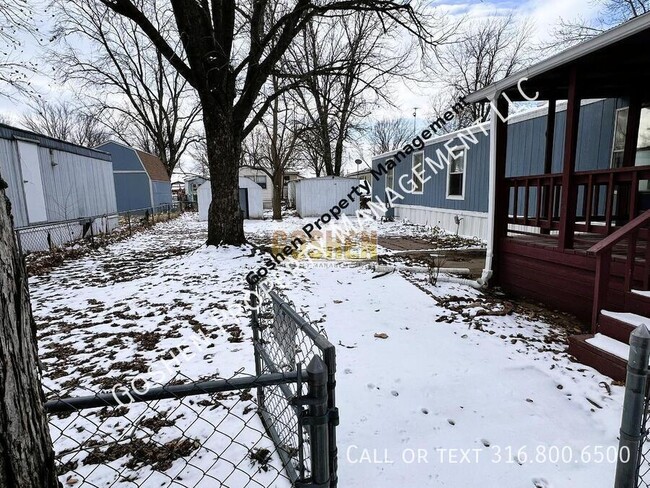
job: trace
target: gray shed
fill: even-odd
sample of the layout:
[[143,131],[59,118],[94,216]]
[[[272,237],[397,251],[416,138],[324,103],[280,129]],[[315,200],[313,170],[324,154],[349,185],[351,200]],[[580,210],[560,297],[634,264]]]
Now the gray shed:
[[107,153],[83,147],[9,126],[0,124],[0,175],[7,184],[7,195],[11,202],[15,228],[19,230],[22,246],[25,251],[45,250],[52,245],[58,245],[78,238],[89,231],[91,224],[94,232],[111,231],[117,224],[117,212],[111,158]]
[[[304,218],[309,217],[317,217],[329,212],[331,208],[338,204],[339,201],[348,198],[348,194],[352,191],[352,187],[359,185],[359,180],[347,178],[331,176],[325,177],[303,179],[295,182],[295,192],[296,208],[298,215]],[[354,215],[359,208],[359,197],[355,195],[354,200],[343,212],[346,215]]]

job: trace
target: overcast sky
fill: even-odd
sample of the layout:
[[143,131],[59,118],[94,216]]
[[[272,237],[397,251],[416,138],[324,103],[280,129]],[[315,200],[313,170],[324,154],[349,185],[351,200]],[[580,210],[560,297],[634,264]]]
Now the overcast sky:
[[[507,15],[511,13],[522,19],[529,19],[534,28],[533,35],[533,41],[540,42],[549,41],[552,30],[561,18],[566,19],[572,19],[579,16],[588,20],[594,18],[598,12],[594,5],[593,0],[507,0],[485,1],[439,0],[432,3],[448,10],[451,14],[467,16],[471,18],[482,18],[498,14]],[[412,116],[413,107],[420,107],[418,114],[425,114],[432,92],[431,87],[423,86],[406,86],[399,90],[397,104],[404,116],[408,117]]]
[[[598,12],[594,5],[594,0],[494,0],[490,1],[474,0],[434,0],[430,5],[446,10],[450,15],[471,18],[483,18],[487,16],[513,14],[520,19],[529,19],[534,28],[534,41],[548,41],[551,31],[561,18],[572,19],[579,16],[588,20],[594,18]],[[401,82],[396,84],[394,100],[396,107],[389,109],[390,117],[412,118],[414,107],[418,107],[418,116],[423,118],[428,112],[429,102],[435,90],[433,80],[431,84],[425,83],[418,86]],[[76,96],[73,89],[61,87],[55,80],[51,80],[44,76],[33,76],[32,84],[45,99],[52,100],[62,97],[67,98]],[[28,110],[25,99],[10,100],[0,97],[0,113],[15,122],[21,114]],[[32,39],[28,39],[24,57],[35,60],[44,72],[50,71],[43,58],[44,48]],[[42,31],[47,31],[47,22],[48,14],[41,15]],[[378,110],[373,113],[373,118],[379,118],[385,115],[384,111]],[[362,149],[364,159],[371,157]]]

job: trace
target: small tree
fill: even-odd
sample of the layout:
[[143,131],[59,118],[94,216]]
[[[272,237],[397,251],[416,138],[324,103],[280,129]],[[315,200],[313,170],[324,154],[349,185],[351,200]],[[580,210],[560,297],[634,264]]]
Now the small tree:
[[400,148],[413,136],[413,127],[407,120],[398,118],[394,119],[385,118],[376,122],[371,128],[369,136],[369,141],[372,147],[373,154],[380,154]]
[[76,106],[69,102],[61,100],[57,102],[50,102],[39,98],[32,103],[30,112],[23,115],[20,124],[29,130],[72,143],[90,147],[95,147],[109,139],[111,134],[100,120],[102,113],[94,113],[86,108]]
[[320,22],[311,22],[303,32],[300,44],[292,53],[292,60],[297,69],[297,76],[303,80],[297,93],[297,98],[311,126],[311,137],[317,139],[317,149],[327,175],[341,175],[346,145],[353,141],[363,133],[363,121],[380,101],[391,103],[388,89],[393,75],[408,76],[413,60],[413,46],[400,45],[395,38],[401,38],[401,26],[394,22],[384,22],[368,12],[356,12],[346,16],[337,17]]
[[[285,171],[295,169],[299,161],[299,152],[300,138],[305,126],[297,119],[295,102],[294,104],[286,94],[275,99],[267,115],[255,130],[249,136],[245,144],[242,165],[261,171],[271,179],[273,188],[273,219],[278,220],[282,219],[281,205],[283,193]],[[271,82],[273,89],[277,91],[279,87],[279,80],[273,76]]]
[[[431,119],[437,119],[449,109],[449,100],[459,99],[512,74],[524,66],[530,58],[530,43],[531,25],[526,22],[522,23],[515,20],[514,16],[510,15],[506,17],[497,17],[469,23],[462,27],[454,41],[440,50],[438,56],[437,76],[444,89],[451,95],[432,99]],[[477,120],[487,118],[490,106],[488,102],[467,106],[449,127],[451,130],[465,127]]]

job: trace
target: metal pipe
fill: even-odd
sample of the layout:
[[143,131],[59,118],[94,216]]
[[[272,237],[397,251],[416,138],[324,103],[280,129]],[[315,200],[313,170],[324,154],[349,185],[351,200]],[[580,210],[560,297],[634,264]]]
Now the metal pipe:
[[[471,287],[477,289],[484,289],[488,283],[483,281],[483,277],[477,280],[455,277],[442,274],[437,277],[437,281],[459,284]],[[408,271],[416,273],[428,273],[430,269],[422,267],[411,267],[383,266],[379,265],[374,267],[374,271],[382,273],[397,271]],[[445,268],[441,268],[439,271],[443,273],[445,272]],[[453,269],[452,267],[447,269]]]
[[289,383],[295,383],[298,378],[298,371],[287,373],[272,373],[257,377],[241,377],[225,380],[218,380],[160,387],[150,389],[140,393],[135,390],[101,394],[90,396],[53,400],[45,403],[45,408],[48,413],[72,412],[83,409],[123,405],[136,402],[142,402],[166,399],[176,399],[199,394],[206,394],[251,388],[255,388],[259,386],[274,386]]

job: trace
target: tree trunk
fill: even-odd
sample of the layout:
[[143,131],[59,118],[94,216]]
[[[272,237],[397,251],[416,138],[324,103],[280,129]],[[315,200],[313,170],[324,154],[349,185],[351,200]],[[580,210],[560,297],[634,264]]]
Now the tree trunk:
[[208,245],[240,245],[246,242],[243,226],[243,218],[240,211],[239,200],[239,161],[241,153],[242,138],[236,130],[231,116],[223,115],[218,115],[218,109],[207,106],[204,101],[203,105],[204,123],[207,146],[207,153],[212,195],[212,199],[208,214]]
[[60,486],[56,476],[54,455],[45,412],[37,352],[35,325],[32,316],[27,286],[27,280],[24,264],[19,254],[14,236],[9,203],[5,195],[6,184],[0,177],[0,487],[23,488],[54,488]]
[[274,175],[273,182],[273,198],[272,202],[273,206],[273,220],[282,220],[282,210],[281,205],[283,194],[283,181],[284,173],[282,170],[278,170]]

